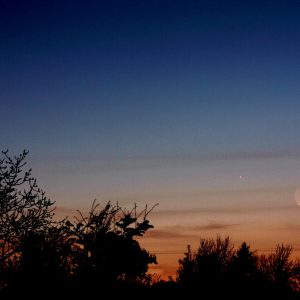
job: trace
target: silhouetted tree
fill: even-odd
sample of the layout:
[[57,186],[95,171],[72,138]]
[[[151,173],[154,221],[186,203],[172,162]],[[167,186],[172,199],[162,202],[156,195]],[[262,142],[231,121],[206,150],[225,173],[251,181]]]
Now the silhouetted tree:
[[295,290],[299,291],[300,267],[299,260],[291,260],[292,247],[289,245],[277,245],[275,252],[267,256],[262,255],[259,260],[259,265],[260,269],[267,277],[270,280],[275,284],[276,288],[281,291],[290,290]]
[[255,251],[251,251],[250,249],[250,245],[248,245],[244,241],[239,248],[234,256],[230,266],[231,270],[232,274],[233,273],[241,279],[244,279],[252,276],[257,275],[258,269],[257,263],[258,259],[257,254],[256,256]]
[[228,268],[227,280],[227,284],[228,288],[232,291],[232,295],[236,295],[238,297],[242,297],[243,294],[247,294],[248,298],[253,299],[257,299],[257,298],[267,294],[266,289],[268,288],[267,283],[264,276],[260,272],[258,268],[258,257],[255,251],[250,251],[250,245],[246,244],[244,241],[237,250]]
[[229,297],[233,299],[300,299],[299,290],[300,268],[300,264],[298,260],[291,260],[291,253],[292,249],[290,246],[278,245],[274,253],[258,256],[255,251],[251,251],[250,246],[243,242],[236,252],[228,238],[222,239],[218,236],[216,240],[210,239],[201,239],[198,251],[192,253],[190,245],[183,259],[179,260],[179,267],[177,273],[177,281],[187,294],[191,291],[195,292],[200,291],[202,299],[218,299],[221,297]]
[[26,164],[25,159],[29,151],[24,150],[19,156],[10,157],[7,151],[2,151],[3,156],[0,160],[0,273],[3,274],[14,265],[15,261],[22,257],[22,245],[27,237],[34,233],[45,232],[52,222],[53,212],[51,208],[53,202],[46,197],[44,192],[37,186],[36,179],[31,176],[31,169],[23,170]]
[[193,254],[189,246],[183,259],[179,261],[179,266],[177,280],[182,287],[192,287],[190,288],[200,287],[204,290],[209,290],[212,286],[212,285],[216,287],[221,285],[225,282],[227,269],[234,256],[234,248],[228,236],[224,239],[218,236],[216,239],[201,239],[199,247],[197,251]]
[[26,236],[22,244],[22,255],[20,259],[19,273],[21,280],[20,284],[22,284],[23,288],[31,290],[38,290],[55,286],[55,288],[60,287],[64,277],[64,269],[62,265],[63,262],[57,241],[50,238],[43,233],[31,233]]
[[84,285],[110,287],[126,283],[137,283],[145,281],[149,264],[156,263],[156,257],[140,247],[138,241],[134,238],[143,236],[146,231],[153,227],[149,222],[147,218],[150,211],[146,207],[141,213],[137,213],[137,207],[130,211],[121,209],[118,205],[114,206],[109,203],[102,209],[99,209],[99,205],[94,202],[91,210],[87,217],[80,213],[80,217],[73,223],[66,219],[63,225],[73,241],[73,263],[76,267],[76,275],[77,281],[83,283]]
[[184,258],[179,260],[179,267],[177,271],[177,282],[181,285],[186,287],[187,286],[192,286],[195,284],[196,278],[197,267],[195,254],[192,252],[191,247],[192,246],[188,245],[187,250],[184,254]]

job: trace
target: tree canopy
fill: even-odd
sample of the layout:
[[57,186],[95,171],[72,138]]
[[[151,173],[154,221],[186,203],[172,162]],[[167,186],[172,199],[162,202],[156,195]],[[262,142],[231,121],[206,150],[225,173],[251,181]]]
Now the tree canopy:
[[53,211],[53,206],[54,202],[47,198],[44,191],[38,187],[36,179],[31,174],[31,169],[25,169],[26,165],[25,158],[29,152],[24,150],[19,156],[10,157],[7,151],[2,151],[3,156],[0,160],[0,267],[4,267],[10,260],[19,257],[22,240],[29,234],[40,232],[45,232],[52,223]]

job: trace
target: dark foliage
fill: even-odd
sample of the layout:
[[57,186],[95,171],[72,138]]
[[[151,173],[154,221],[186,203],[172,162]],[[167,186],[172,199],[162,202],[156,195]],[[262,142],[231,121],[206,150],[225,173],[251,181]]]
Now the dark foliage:
[[74,279],[78,286],[82,285],[89,288],[96,286],[106,288],[131,284],[136,285],[144,283],[147,278],[148,265],[156,262],[156,257],[140,247],[139,242],[133,238],[142,236],[149,229],[153,227],[146,218],[149,212],[146,207],[143,211],[138,214],[136,205],[132,211],[122,210],[118,205],[114,206],[109,203],[101,210],[95,201],[89,214],[86,218],[80,212],[80,218],[76,218],[76,221],[72,223],[68,220],[63,221],[60,225],[68,235],[71,241],[71,246],[73,250],[72,257],[72,262],[74,270]]
[[31,176],[31,170],[24,170],[26,164],[25,159],[28,153],[26,150],[18,156],[12,157],[8,156],[8,151],[2,151],[3,156],[0,160],[0,276],[1,280],[0,285],[5,286],[12,279],[12,275],[19,266],[23,253],[25,240],[29,239],[30,236],[37,234],[44,234],[48,229],[52,222],[53,212],[52,206],[53,202],[48,199],[43,191],[37,186],[36,179]]
[[278,245],[275,252],[267,256],[263,255],[259,256],[255,252],[250,250],[250,246],[244,242],[236,251],[228,238],[222,239],[218,236],[215,240],[211,239],[201,239],[199,249],[193,253],[189,245],[184,257],[179,262],[179,266],[177,278],[178,285],[183,289],[188,291],[195,290],[201,290],[203,297],[217,298],[226,296],[232,299],[300,299],[299,294],[299,274],[300,276],[299,262],[291,259],[291,253],[292,249],[290,246]]
[[59,222],[53,222],[54,209],[52,208],[53,202],[46,198],[45,193],[37,187],[36,180],[31,175],[31,170],[23,170],[26,164],[25,159],[28,152],[24,151],[20,156],[11,158],[6,150],[0,162],[0,287],[1,295],[11,295],[33,291],[40,292],[46,290],[54,293],[60,290],[71,294],[88,290],[92,293],[100,288],[105,289],[119,287],[138,287],[150,285],[151,276],[147,274],[149,264],[156,263],[156,257],[142,248],[136,238],[141,237],[152,227],[147,217],[153,208],[148,209],[147,205],[144,210],[138,213],[136,205],[130,212],[109,203],[102,209],[94,202],[89,214],[85,216],[79,211],[79,217],[72,221],[65,219]]

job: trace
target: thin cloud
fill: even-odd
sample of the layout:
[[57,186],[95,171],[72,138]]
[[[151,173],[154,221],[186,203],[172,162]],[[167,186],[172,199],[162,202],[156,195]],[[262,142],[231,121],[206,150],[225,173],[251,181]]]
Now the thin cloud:
[[263,211],[278,210],[287,210],[294,209],[294,205],[292,204],[286,204],[288,205],[270,206],[255,206],[249,207],[251,206],[245,207],[246,206],[240,207],[213,207],[209,208],[205,207],[197,207],[186,209],[180,209],[160,210],[155,210],[150,214],[153,216],[159,217],[181,215],[190,215],[210,213],[243,213]]
[[200,226],[194,226],[190,228],[194,231],[199,231],[220,230],[225,229],[239,225],[240,224],[227,224],[215,223],[211,223],[213,224],[209,224]]
[[204,231],[208,231],[221,230],[237,226],[240,224],[235,224],[209,223],[210,224],[191,226],[178,226],[168,227],[162,230],[152,230],[147,233],[147,238],[164,239],[173,239],[190,238],[199,237],[199,233]]
[[146,238],[164,239],[178,239],[183,238],[192,237],[195,235],[185,234],[183,233],[166,230],[152,230],[147,233]]
[[210,223],[202,225],[188,225],[190,226],[177,225],[169,227],[164,227],[167,228],[169,230],[174,230],[178,232],[196,232],[210,230],[219,230],[240,225],[241,224],[233,223],[230,224],[226,223],[220,223],[210,222]]
[[289,223],[287,224],[286,224],[279,229],[281,229],[291,231],[295,231],[300,232],[300,224],[293,223]]

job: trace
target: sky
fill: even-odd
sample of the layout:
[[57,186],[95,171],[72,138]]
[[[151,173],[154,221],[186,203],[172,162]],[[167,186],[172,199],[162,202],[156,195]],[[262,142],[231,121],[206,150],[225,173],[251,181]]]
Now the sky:
[[164,276],[174,273],[187,244],[197,247],[200,237],[214,237],[228,234],[237,245],[245,240],[260,251],[271,251],[277,242],[291,243],[300,254],[300,239],[298,234],[300,227],[300,192],[296,193],[300,183],[300,86],[300,2],[295,0],[195,1],[160,0],[96,1],[30,1],[0,0],[0,102],[1,122],[0,131],[1,149],[9,149],[11,154],[18,154],[24,149],[29,149],[28,163],[41,186],[56,203],[58,215],[73,214],[75,209],[88,210],[93,200],[118,202],[127,207],[159,204],[149,216],[155,228],[140,241],[148,250],[158,253],[158,264],[152,271]]

